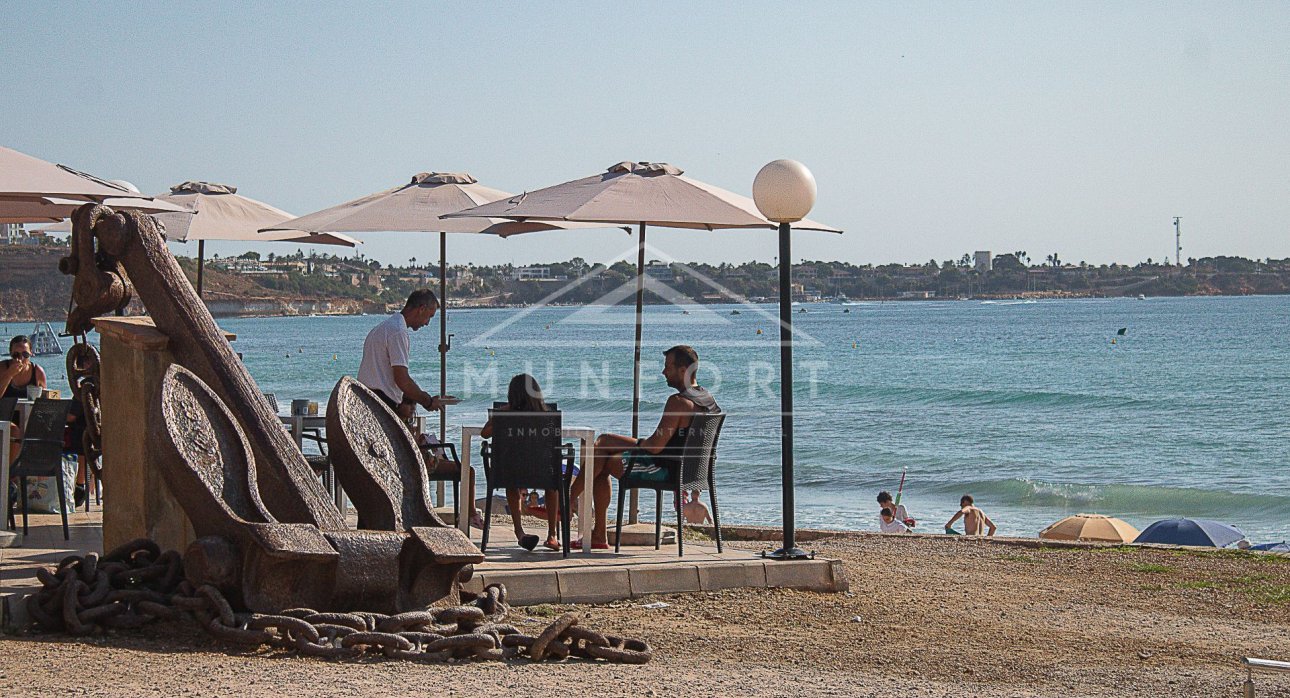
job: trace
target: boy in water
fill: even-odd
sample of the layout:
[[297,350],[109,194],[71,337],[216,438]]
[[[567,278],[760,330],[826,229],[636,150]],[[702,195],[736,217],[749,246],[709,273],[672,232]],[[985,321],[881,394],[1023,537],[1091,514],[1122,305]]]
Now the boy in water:
[[909,515],[905,505],[894,505],[891,494],[885,490],[879,492],[877,499],[880,509],[880,516],[879,520],[881,533],[902,533],[907,532],[915,526],[917,522]]
[[896,517],[891,508],[885,507],[880,512],[880,532],[885,534],[894,533],[908,533],[910,530],[907,525]]
[[946,533],[956,533],[952,528],[953,524],[962,516],[965,527],[964,531],[966,535],[981,535],[983,526],[988,527],[987,536],[993,537],[997,527],[982,510],[974,506],[974,501],[972,495],[964,495],[960,501],[961,508],[945,526]]

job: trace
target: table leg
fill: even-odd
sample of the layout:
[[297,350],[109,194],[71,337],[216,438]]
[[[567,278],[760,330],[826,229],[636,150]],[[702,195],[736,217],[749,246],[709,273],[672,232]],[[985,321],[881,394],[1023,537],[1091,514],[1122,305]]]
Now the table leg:
[[459,486],[458,499],[458,509],[456,513],[456,526],[469,536],[470,532],[470,521],[474,508],[474,485],[473,470],[470,465],[472,453],[471,448],[472,435],[463,429],[461,458],[462,470]]
[[580,452],[584,486],[579,509],[579,530],[583,544],[582,548],[584,553],[591,553],[591,535],[594,517],[593,508],[593,492],[595,476],[594,438],[587,438],[582,440]]
[[291,419],[291,431],[292,437],[297,447],[302,453],[303,445],[303,426],[304,420],[303,416],[293,415]]

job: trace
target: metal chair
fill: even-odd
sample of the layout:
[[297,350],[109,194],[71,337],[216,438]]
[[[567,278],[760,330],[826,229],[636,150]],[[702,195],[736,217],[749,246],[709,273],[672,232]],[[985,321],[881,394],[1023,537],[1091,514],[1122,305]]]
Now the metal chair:
[[[444,442],[427,446],[423,445],[418,446],[425,466],[426,480],[430,482],[447,482],[452,483],[452,499],[454,512],[461,512],[458,505],[460,484],[462,473],[462,465],[454,444],[450,442]],[[440,450],[441,454],[434,454],[435,450]]]
[[661,542],[662,495],[665,490],[674,493],[677,516],[677,536],[678,556],[683,556],[683,514],[680,501],[682,491],[707,490],[712,506],[712,515],[718,552],[722,552],[723,548],[715,488],[715,468],[717,443],[725,415],[719,412],[694,415],[688,428],[681,456],[672,466],[668,480],[648,480],[632,476],[632,465],[628,466],[619,482],[616,527],[615,553],[620,550],[622,525],[626,491],[634,489],[650,489],[656,492],[655,550],[659,549]]
[[29,477],[55,477],[65,540],[70,540],[67,505],[62,460],[67,416],[71,401],[42,398],[37,398],[28,419],[20,453],[11,470],[10,475],[19,479],[19,492],[22,511],[24,536],[28,531],[28,497],[26,481]]
[[490,530],[493,494],[496,489],[533,489],[556,490],[559,496],[563,556],[567,558],[570,548],[570,487],[575,456],[573,446],[562,444],[562,415],[559,411],[537,412],[515,412],[500,410],[489,410],[489,419],[492,424],[492,437],[481,444],[481,459],[486,481],[484,522],[480,550],[486,550]]

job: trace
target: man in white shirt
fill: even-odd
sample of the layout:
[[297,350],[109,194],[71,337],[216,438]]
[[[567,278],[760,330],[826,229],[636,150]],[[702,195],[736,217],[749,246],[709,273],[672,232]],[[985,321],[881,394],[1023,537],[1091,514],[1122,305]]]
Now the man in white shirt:
[[438,309],[438,300],[432,290],[420,289],[410,295],[403,309],[379,324],[370,331],[365,339],[362,359],[357,377],[359,382],[370,388],[404,419],[409,419],[418,404],[431,411],[442,409],[443,404],[439,398],[423,391],[409,373],[410,331],[416,331],[427,325]]

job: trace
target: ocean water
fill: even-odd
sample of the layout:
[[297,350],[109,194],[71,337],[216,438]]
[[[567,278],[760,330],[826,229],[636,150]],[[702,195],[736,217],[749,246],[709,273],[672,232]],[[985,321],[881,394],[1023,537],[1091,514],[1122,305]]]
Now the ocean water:
[[[1216,519],[1237,525],[1255,542],[1290,539],[1290,297],[852,303],[795,305],[795,425],[797,526],[876,529],[876,492],[895,489],[907,470],[903,500],[924,531],[938,532],[956,509],[959,496],[969,492],[1006,535],[1030,536],[1064,515],[1087,512],[1116,515],[1141,528],[1160,518],[1182,515]],[[448,391],[465,399],[449,412],[449,438],[461,424],[481,424],[492,399],[503,399],[508,378],[518,371],[532,372],[572,424],[630,434],[633,313],[630,307],[549,307],[537,309],[451,309]],[[701,354],[701,378],[729,414],[719,448],[718,492],[724,522],[773,525],[781,521],[776,306],[649,306],[644,326],[642,432],[651,431],[669,391],[658,377],[664,347],[691,343]],[[223,319],[255,380],[285,406],[294,397],[325,402],[338,377],[356,374],[364,335],[381,317]],[[413,376],[425,387],[438,386],[438,320],[413,335]],[[56,386],[63,370],[44,361]]]

